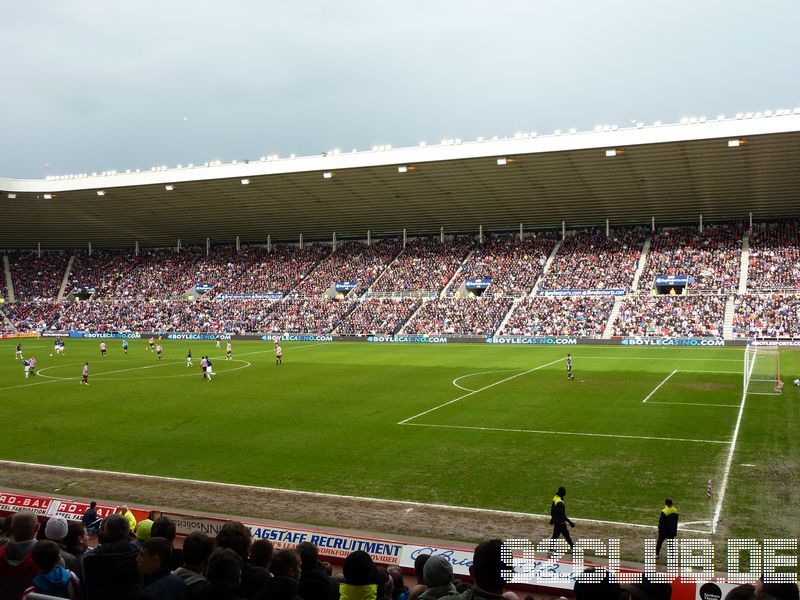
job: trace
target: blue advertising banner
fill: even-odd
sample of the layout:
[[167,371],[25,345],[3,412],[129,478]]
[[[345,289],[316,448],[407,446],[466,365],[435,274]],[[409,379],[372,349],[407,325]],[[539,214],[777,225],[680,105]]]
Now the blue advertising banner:
[[578,343],[578,339],[573,337],[528,337],[506,336],[498,336],[500,337],[487,338],[485,342],[496,344],[525,344],[574,345]]
[[726,346],[725,340],[721,338],[682,338],[660,337],[633,337],[620,339],[619,343],[626,346],[721,346]]
[[359,283],[355,281],[340,281],[335,283],[335,287],[336,291],[340,292],[349,291],[355,288]]
[[238,299],[267,299],[278,300],[284,297],[282,293],[243,293],[241,294],[220,294],[216,296],[215,300]]
[[582,296],[624,296],[627,290],[623,289],[570,289],[556,290],[549,289],[545,290],[537,290],[536,296],[555,297]]
[[680,286],[684,286],[688,285],[690,278],[685,275],[656,275],[655,280],[655,286],[671,286],[675,285]]
[[488,277],[486,278],[479,278],[467,279],[465,283],[465,287],[469,290],[476,289],[488,289],[494,278]]

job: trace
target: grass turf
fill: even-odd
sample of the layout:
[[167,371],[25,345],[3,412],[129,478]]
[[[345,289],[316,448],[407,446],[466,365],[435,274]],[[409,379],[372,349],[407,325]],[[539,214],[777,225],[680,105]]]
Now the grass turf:
[[[718,495],[742,396],[742,348],[528,347],[524,346],[285,343],[284,364],[276,368],[271,343],[234,341],[234,361],[226,361],[213,342],[166,341],[163,362],[146,350],[146,340],[130,340],[129,356],[123,356],[120,340],[107,340],[109,355],[101,359],[98,340],[66,340],[66,355],[51,357],[52,339],[22,340],[25,356],[37,356],[39,375],[26,380],[14,353],[15,340],[0,342],[0,392],[4,425],[0,445],[2,459],[257,485],[538,513],[546,513],[555,487],[566,485],[570,516],[652,525],[667,494],[680,505],[683,523],[710,521],[712,506],[705,498],[708,478]],[[800,492],[796,484],[799,449],[796,433],[800,418],[800,394],[790,381],[800,370],[800,356],[794,351],[782,351],[782,369],[787,385],[782,396],[748,396],[744,411],[720,523],[729,535],[766,537],[800,533]],[[215,380],[202,381],[198,361],[204,353],[214,357]],[[575,380],[567,381],[563,358],[569,350],[575,359]],[[90,361],[90,387],[79,385],[81,366]],[[195,368],[185,367],[186,348],[193,349]]]

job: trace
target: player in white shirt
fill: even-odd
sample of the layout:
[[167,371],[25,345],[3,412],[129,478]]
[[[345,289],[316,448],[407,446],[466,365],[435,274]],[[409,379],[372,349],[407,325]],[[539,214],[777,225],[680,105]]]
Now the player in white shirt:
[[275,343],[276,362],[276,366],[282,364],[282,348],[279,343]]
[[163,358],[162,353],[163,349],[161,344],[159,343],[156,347],[156,352],[159,360],[162,360]]
[[15,355],[16,360],[23,360],[23,357],[22,348],[21,344],[17,344],[16,349],[16,357]]
[[100,348],[101,356],[104,357],[105,357],[106,353],[106,344],[105,342],[101,342],[100,344]]
[[220,348],[220,344],[221,336],[218,334],[215,339],[216,341],[216,348]]
[[232,345],[230,341],[228,341],[226,345],[226,360],[232,360]]

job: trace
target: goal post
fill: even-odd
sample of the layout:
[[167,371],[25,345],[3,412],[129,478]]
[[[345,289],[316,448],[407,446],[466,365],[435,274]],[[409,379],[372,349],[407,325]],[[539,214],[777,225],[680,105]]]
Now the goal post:
[[778,346],[758,346],[747,344],[744,356],[744,393],[749,394],[772,395],[781,395],[783,384],[780,378],[780,355]]

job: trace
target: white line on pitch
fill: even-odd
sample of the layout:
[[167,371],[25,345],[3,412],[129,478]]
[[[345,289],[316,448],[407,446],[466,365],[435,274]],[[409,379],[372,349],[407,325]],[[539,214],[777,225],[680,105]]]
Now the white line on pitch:
[[663,381],[654,388],[642,402],[642,403],[646,403],[648,399],[652,397],[660,387],[664,385],[670,378],[678,372],[678,370],[673,370]]
[[[4,460],[0,460],[0,466],[47,467],[62,469],[77,474],[83,473],[119,476],[148,481],[166,481],[182,483],[197,483],[222,488],[233,488],[243,490],[263,491],[289,493],[307,496],[365,501],[386,504],[394,504],[412,507],[431,508],[442,508],[465,512],[503,515],[520,517],[549,518],[549,515],[473,507],[420,502],[335,494],[331,493],[256,486],[152,475],[146,475],[114,471],[32,463]],[[576,522],[623,526],[627,527],[657,530],[656,525],[593,519],[574,517]],[[707,531],[681,529],[698,533],[707,533]]]
[[[734,454],[741,422],[746,401],[747,395],[747,388],[745,387],[743,392],[733,435],[725,465],[716,507],[713,516],[711,524],[711,532],[715,533],[720,516],[725,495],[731,465]],[[755,361],[755,356],[750,368],[751,374]]]
[[401,424],[412,426],[417,426],[437,428],[446,428],[468,430],[490,431],[554,435],[577,436],[611,438],[622,439],[651,440],[677,442],[687,442],[709,444],[731,444],[730,440],[708,440],[684,438],[677,438],[654,436],[642,436],[618,434],[611,434],[580,432],[523,429],[491,427],[451,425],[445,424],[410,423],[406,422]]
[[552,365],[565,360],[565,358],[561,358],[550,362],[519,373],[465,394],[454,399],[422,412],[398,422],[398,425],[406,424],[410,421],[448,405],[500,384],[511,380],[526,374]]
[[493,370],[481,372],[472,373],[461,376],[454,379],[451,383],[456,387],[465,391],[474,392],[474,390],[460,386],[457,382],[465,378],[478,375],[495,373],[516,371],[521,369],[505,369],[503,370]]
[[736,408],[740,405],[728,404],[720,404],[704,403],[682,402],[671,402],[651,401],[650,404],[671,405],[699,406],[714,407],[723,407]]
[[655,360],[663,362],[670,361],[682,361],[705,362],[716,362],[720,361],[725,362],[734,362],[741,363],[741,359],[717,358],[689,358],[672,356],[668,357],[646,357],[624,356],[601,356],[579,355],[575,355],[575,358],[603,359],[616,360]]

